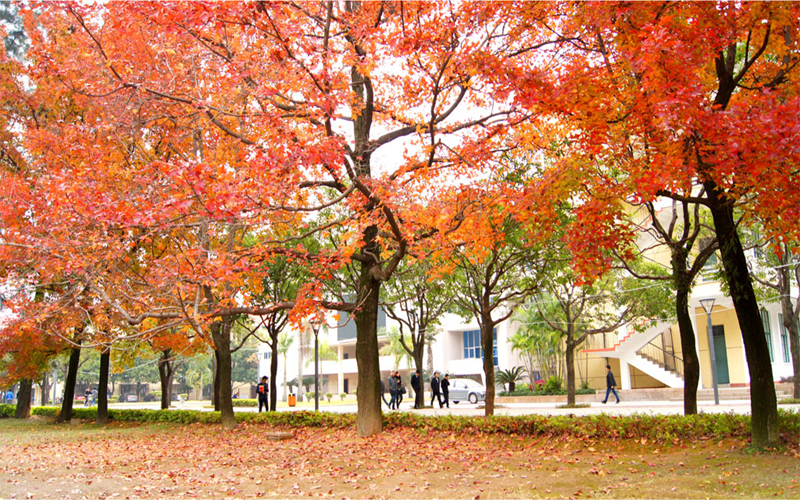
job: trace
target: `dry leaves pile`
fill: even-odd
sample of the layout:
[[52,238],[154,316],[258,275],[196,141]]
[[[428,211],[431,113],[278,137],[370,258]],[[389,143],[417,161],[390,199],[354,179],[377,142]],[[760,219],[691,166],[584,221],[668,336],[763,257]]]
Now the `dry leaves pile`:
[[[229,433],[210,426],[145,426],[114,424],[102,430],[90,425],[71,427],[6,428],[0,424],[4,452],[0,458],[0,498],[153,498],[218,497],[429,498],[589,497],[697,497],[730,495],[793,497],[800,495],[794,478],[800,476],[800,460],[794,452],[750,456],[740,451],[744,443],[726,442],[676,446],[664,451],[642,442],[589,442],[573,439],[535,439],[513,436],[426,436],[412,430],[394,430],[366,439],[356,438],[354,430],[294,429],[295,438],[283,441],[270,441],[268,433],[276,430],[260,425],[242,425]],[[767,477],[762,471],[775,471]]]

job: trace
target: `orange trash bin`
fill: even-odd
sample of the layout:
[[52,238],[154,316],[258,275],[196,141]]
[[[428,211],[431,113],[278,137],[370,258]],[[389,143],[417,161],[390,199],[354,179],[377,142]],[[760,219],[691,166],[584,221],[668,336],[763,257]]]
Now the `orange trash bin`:
[[288,397],[288,406],[291,407],[295,407],[296,405],[296,395],[294,394],[289,394]]

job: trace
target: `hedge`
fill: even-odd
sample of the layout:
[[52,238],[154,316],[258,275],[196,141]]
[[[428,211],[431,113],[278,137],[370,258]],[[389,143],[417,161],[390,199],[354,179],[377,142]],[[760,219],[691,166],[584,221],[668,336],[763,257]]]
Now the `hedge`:
[[[750,435],[750,416],[731,413],[687,415],[666,415],[636,414],[628,416],[615,416],[604,414],[581,416],[557,416],[535,415],[513,416],[429,416],[406,412],[384,413],[385,429],[412,428],[424,432],[434,432],[468,434],[511,434],[533,436],[571,436],[594,439],[647,439],[656,442],[669,442],[686,439],[736,438],[747,439]],[[271,426],[302,427],[355,428],[357,414],[304,411],[285,412],[240,412],[235,414],[238,422],[263,423]],[[187,424],[197,423],[220,424],[220,413],[186,410],[109,409],[109,419],[117,421],[168,422]],[[779,409],[780,431],[783,439],[797,442],[800,437],[800,413]],[[72,413],[75,418],[92,420],[96,419],[96,408],[75,408]],[[56,417],[61,409],[56,407],[34,407],[31,414]],[[15,407],[10,405],[0,405],[0,415],[13,416]]]

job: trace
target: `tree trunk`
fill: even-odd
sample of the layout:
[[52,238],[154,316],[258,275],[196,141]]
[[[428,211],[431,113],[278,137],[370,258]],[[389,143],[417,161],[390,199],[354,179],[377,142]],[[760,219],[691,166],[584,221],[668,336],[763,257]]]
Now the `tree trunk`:
[[565,343],[566,376],[567,392],[567,405],[573,406],[576,404],[575,389],[575,373],[574,354],[576,346],[572,341],[572,336],[575,334],[570,334]]
[[482,341],[483,355],[483,365],[486,381],[485,417],[494,415],[495,397],[496,390],[495,387],[495,377],[493,357],[493,336],[494,324],[490,318],[483,318],[480,324]]
[[781,300],[784,324],[783,327],[787,329],[789,340],[790,351],[793,369],[793,399],[800,399],[800,376],[797,375],[800,370],[800,335],[798,332],[798,324],[794,314],[792,299],[790,295],[790,288],[781,294]]
[[[380,374],[377,333],[377,322],[379,306],[379,298],[380,282],[371,278],[370,271],[371,263],[362,263],[359,286],[358,303],[360,307],[355,313],[355,320],[357,332],[356,355],[358,374],[357,405],[357,433],[359,437],[366,437],[382,432],[382,424]],[[377,232],[377,228],[371,226],[365,233]]]
[[216,397],[220,412],[222,424],[224,429],[236,429],[236,422],[231,398],[232,374],[232,363],[230,345],[230,320],[226,317],[220,321],[216,321],[211,327],[211,332],[215,347],[215,353],[217,361],[217,377],[214,378],[219,381],[215,385],[217,389]]
[[50,383],[49,382],[50,380],[48,372],[45,371],[43,375],[41,385],[42,389],[42,393],[40,401],[41,406],[47,406],[49,402]]
[[751,441],[753,446],[760,448],[777,443],[779,438],[777,401],[770,357],[756,297],[752,285],[746,257],[734,223],[733,208],[711,181],[705,181],[705,185],[722,258],[723,268],[738,319],[743,339],[750,377],[751,389],[751,412],[752,416]]
[[214,411],[220,411],[219,400],[218,401],[219,384],[218,355],[214,352],[211,359],[212,369],[212,377],[211,398],[211,402],[214,407]]
[[304,346],[305,332],[303,329],[300,333],[297,339],[298,341],[298,371],[297,380],[296,397],[296,401],[302,401],[303,391],[303,361],[304,359],[303,354]]
[[98,392],[96,423],[100,425],[105,425],[108,421],[108,386],[110,363],[110,349],[107,349],[101,353]]
[[791,293],[791,275],[797,273],[796,269],[790,265],[793,254],[788,246],[784,245],[784,254],[780,261],[782,266],[778,271],[778,290],[780,294],[784,325],[789,333],[790,344],[790,351],[793,369],[793,399],[800,399],[800,329],[798,329],[798,320]]
[[673,248],[671,260],[673,281],[676,291],[676,312],[684,363],[684,411],[685,415],[697,414],[697,389],[700,377],[700,366],[696,346],[696,338],[691,319],[692,315],[689,310],[689,297],[691,290],[693,278],[685,271],[688,267],[688,252],[682,248]]
[[18,392],[16,409],[15,414],[15,418],[22,419],[26,419],[30,417],[31,408],[32,386],[32,379],[24,378],[19,381],[20,388]]
[[73,409],[73,405],[75,394],[75,388],[81,351],[80,346],[81,341],[77,341],[77,346],[72,348],[68,366],[68,371],[65,380],[65,386],[61,412],[57,419],[58,423],[68,422],[72,419]]
[[283,375],[283,396],[282,400],[285,402],[288,401],[287,394],[288,394],[287,373],[287,357],[284,353],[283,359],[284,357],[284,361],[283,366],[284,366]]
[[420,349],[415,349],[413,359],[414,357],[415,370],[419,372],[419,390],[415,390],[415,407],[420,408],[424,408],[425,404],[424,393],[423,361],[424,345]]
[[164,410],[169,409],[171,401],[171,394],[175,371],[174,368],[174,360],[172,360],[172,349],[164,349],[158,363],[159,377],[162,391],[161,396],[161,409]]
[[691,319],[691,314],[689,310],[689,286],[684,286],[685,281],[679,281],[676,277],[676,312],[679,329],[684,366],[684,411],[685,415],[697,414],[697,391],[700,375],[700,369],[699,360],[696,348],[696,339]]
[[270,368],[270,399],[269,401],[271,410],[276,412],[277,406],[277,383],[278,361],[278,332],[276,332],[272,338]]

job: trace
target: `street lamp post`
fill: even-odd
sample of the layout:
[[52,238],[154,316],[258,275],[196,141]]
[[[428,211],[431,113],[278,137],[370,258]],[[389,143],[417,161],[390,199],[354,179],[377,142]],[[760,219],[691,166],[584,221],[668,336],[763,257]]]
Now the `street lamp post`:
[[719,397],[717,377],[717,372],[715,348],[711,315],[715,300],[714,298],[707,298],[705,299],[701,299],[700,302],[707,315],[707,329],[708,333],[709,349],[713,388],[714,392],[714,399],[715,405],[719,405]]
[[313,331],[315,343],[314,347],[315,355],[314,362],[315,384],[315,411],[319,412],[319,347],[318,336],[321,326],[322,321],[318,318],[314,318],[309,322]]

